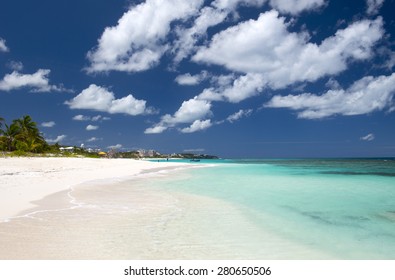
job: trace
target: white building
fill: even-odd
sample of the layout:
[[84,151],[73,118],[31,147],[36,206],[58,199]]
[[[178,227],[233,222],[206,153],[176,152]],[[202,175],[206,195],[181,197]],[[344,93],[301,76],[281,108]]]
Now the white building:
[[137,150],[137,151],[139,155],[139,157],[153,157],[158,154],[160,153],[158,153],[153,150],[148,150],[141,149]]

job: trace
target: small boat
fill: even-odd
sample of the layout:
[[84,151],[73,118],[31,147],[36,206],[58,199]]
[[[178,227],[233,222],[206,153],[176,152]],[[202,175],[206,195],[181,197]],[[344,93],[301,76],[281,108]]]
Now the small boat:
[[189,160],[192,162],[200,162],[200,159],[196,159],[194,158]]

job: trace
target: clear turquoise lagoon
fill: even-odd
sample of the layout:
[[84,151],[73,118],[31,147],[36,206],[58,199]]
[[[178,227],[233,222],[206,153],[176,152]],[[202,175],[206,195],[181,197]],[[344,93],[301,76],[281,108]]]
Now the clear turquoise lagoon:
[[327,254],[338,259],[395,259],[395,158],[384,159],[292,159],[270,160],[202,160],[198,165],[210,164],[208,168],[195,168],[185,171],[187,176],[177,176],[154,182],[157,188],[218,199],[246,210],[244,214],[259,227],[282,238]]
[[[292,159],[270,160],[204,160],[183,166],[154,169],[126,179],[112,179],[89,182],[76,186],[69,191],[55,194],[36,202],[37,207],[8,222],[0,223],[0,245],[17,244],[6,254],[10,258],[28,257],[34,259],[62,259],[66,258],[91,259],[201,259],[205,260],[216,259],[225,260],[296,259],[305,260],[328,259],[347,260],[352,259],[395,260],[395,159],[382,159]],[[52,209],[47,209],[48,205],[54,205]]]

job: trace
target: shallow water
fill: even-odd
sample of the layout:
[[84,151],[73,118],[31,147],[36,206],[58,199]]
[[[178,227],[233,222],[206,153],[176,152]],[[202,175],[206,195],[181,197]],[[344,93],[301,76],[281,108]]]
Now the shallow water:
[[37,202],[38,208],[21,213],[20,217],[0,225],[0,259],[323,259],[395,259],[395,160],[386,159],[320,160],[228,160],[203,162],[191,169],[158,171],[138,176],[132,180],[123,182],[103,181],[77,186],[70,191],[56,194]]
[[183,180],[175,180],[166,184],[161,183],[160,189],[174,190],[217,198],[235,205],[241,205],[252,211],[256,217],[261,213],[264,219],[255,219],[256,224],[283,238],[325,253],[333,255],[339,259],[395,259],[395,161],[391,159],[312,159],[307,160],[249,160],[229,161],[213,168],[191,170],[189,179]]

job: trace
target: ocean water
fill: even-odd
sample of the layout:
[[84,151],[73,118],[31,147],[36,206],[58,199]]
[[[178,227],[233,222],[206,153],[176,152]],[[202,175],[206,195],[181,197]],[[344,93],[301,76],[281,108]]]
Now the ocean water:
[[[218,199],[243,210],[244,219],[248,219],[264,231],[309,249],[327,254],[328,258],[343,259],[395,259],[395,159],[352,159],[244,160],[202,161],[216,164],[208,168],[197,168],[186,171],[185,176],[152,182],[151,188],[190,194]],[[316,258],[308,253],[295,258]],[[285,258],[291,258],[292,251]],[[211,213],[206,213],[208,221]],[[262,246],[261,241],[256,246]],[[277,250],[272,245],[271,250]],[[253,250],[250,256],[255,256]],[[287,248],[278,248],[279,251]],[[229,232],[229,237],[234,233]]]
[[0,223],[0,259],[300,259],[304,260],[325,259],[395,259],[395,159],[283,159],[279,160],[204,160],[192,163],[185,168],[158,170],[143,173],[129,180],[112,179],[86,183],[35,202],[37,208],[29,209],[6,222]]

